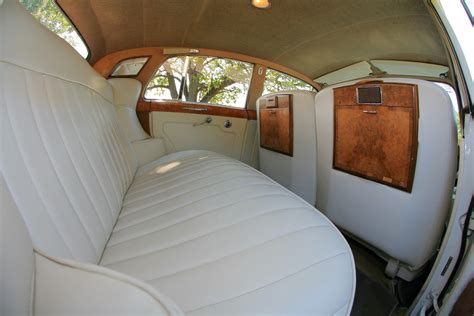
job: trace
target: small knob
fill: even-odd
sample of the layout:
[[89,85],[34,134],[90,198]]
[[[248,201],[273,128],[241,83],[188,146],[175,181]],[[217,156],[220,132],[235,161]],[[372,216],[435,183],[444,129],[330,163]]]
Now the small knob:
[[224,127],[226,128],[230,128],[232,126],[232,122],[230,120],[226,120],[224,123]]

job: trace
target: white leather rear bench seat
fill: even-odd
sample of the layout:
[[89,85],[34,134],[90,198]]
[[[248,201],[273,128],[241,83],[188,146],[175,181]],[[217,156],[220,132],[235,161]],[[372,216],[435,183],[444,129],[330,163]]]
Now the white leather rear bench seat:
[[[189,314],[349,314],[352,304],[355,285],[354,263],[350,249],[342,236],[326,217],[301,199],[257,171],[239,162],[214,153],[200,151],[182,152],[167,156],[138,169],[134,153],[118,122],[111,85],[97,74],[70,46],[42,27],[14,0],[6,0],[0,6],[0,92],[1,145],[0,172],[6,181],[1,194],[9,199],[8,216],[3,216],[4,198],[2,204],[2,225],[20,228],[9,230],[12,242],[19,241],[11,248],[2,233],[1,311],[29,310],[44,314],[115,314],[119,310],[126,314],[172,314],[180,311],[165,296],[176,302],[180,309]],[[10,212],[19,212],[29,232],[21,231],[21,221]],[[16,289],[14,294],[3,289]],[[28,232],[32,243],[27,241]]]
[[[347,312],[354,280],[350,253],[345,242],[327,219],[301,199],[260,173],[238,161],[208,151],[187,151],[166,156],[155,162],[140,169],[125,197],[123,207],[100,264],[146,281],[171,297],[186,312],[226,314],[230,311],[237,314],[268,313],[300,314],[307,313],[332,314],[341,308],[342,314]],[[328,303],[333,307],[326,309]]]

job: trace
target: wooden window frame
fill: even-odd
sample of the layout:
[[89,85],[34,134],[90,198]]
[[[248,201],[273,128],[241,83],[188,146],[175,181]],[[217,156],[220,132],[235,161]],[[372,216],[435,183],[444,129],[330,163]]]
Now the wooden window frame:
[[[154,111],[190,113],[205,115],[212,115],[241,118],[245,118],[249,120],[256,120],[256,102],[263,92],[267,67],[296,78],[305,82],[312,86],[318,91],[323,87],[320,84],[314,81],[309,77],[289,68],[266,60],[251,56],[231,52],[209,49],[177,49],[178,53],[170,54],[164,54],[167,48],[159,47],[145,47],[125,50],[113,53],[106,56],[101,59],[94,65],[94,69],[100,73],[104,78],[109,78],[114,68],[118,63],[127,59],[150,56],[148,60],[137,75],[132,77],[142,83],[142,90],[136,107],[137,115],[145,131],[150,132],[149,112]],[[183,55],[194,56],[208,56],[232,59],[253,64],[254,67],[247,95],[246,103],[244,108],[237,108],[225,106],[202,103],[195,103],[183,101],[171,101],[149,100],[144,98],[145,91],[148,84],[161,65],[169,58]],[[189,110],[197,107],[206,107],[207,111]]]
[[[123,59],[117,62],[115,66],[112,69],[110,73],[107,78],[135,78],[139,76],[141,72],[146,66],[146,65],[150,60],[152,56],[148,55],[144,56],[136,56],[128,58]],[[137,59],[138,58],[147,58],[146,62],[143,65],[140,69],[137,74],[131,75],[115,75],[114,77],[113,73],[121,63],[127,60],[133,59]]]

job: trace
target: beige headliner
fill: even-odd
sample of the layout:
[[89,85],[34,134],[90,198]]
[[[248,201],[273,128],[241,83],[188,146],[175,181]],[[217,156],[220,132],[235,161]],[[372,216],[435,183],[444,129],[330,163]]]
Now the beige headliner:
[[273,0],[271,10],[260,10],[252,8],[247,0],[57,0],[84,37],[91,51],[91,64],[110,53],[130,48],[159,46],[209,48],[236,52],[266,59],[294,69],[313,78],[362,60],[377,59],[388,59],[417,61],[447,65],[447,57],[436,28],[422,0]]

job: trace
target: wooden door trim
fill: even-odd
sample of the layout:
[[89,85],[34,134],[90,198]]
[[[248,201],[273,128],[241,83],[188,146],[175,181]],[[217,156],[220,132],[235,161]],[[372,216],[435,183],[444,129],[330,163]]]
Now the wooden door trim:
[[[158,101],[142,100],[138,102],[137,108],[137,112],[164,112],[185,113],[202,115],[241,118],[249,120],[256,120],[256,110],[251,110],[219,106],[206,104],[172,101]],[[207,110],[200,110],[205,109]]]

